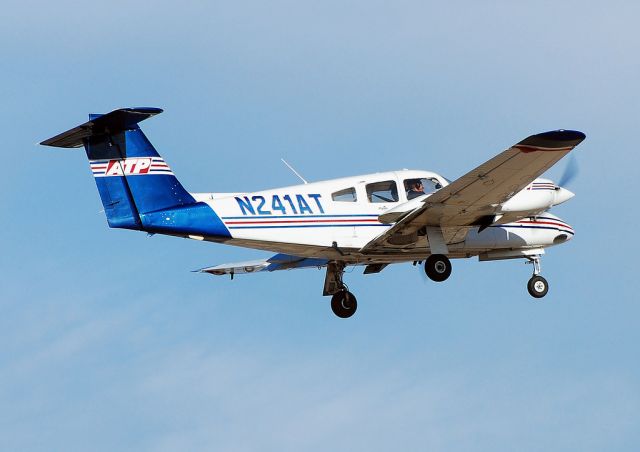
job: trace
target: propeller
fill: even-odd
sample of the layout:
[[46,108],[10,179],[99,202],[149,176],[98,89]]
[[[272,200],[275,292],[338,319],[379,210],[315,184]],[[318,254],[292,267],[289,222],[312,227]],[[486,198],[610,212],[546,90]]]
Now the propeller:
[[574,193],[564,187],[569,184],[574,180],[578,173],[578,165],[575,157],[572,153],[568,160],[563,173],[558,183],[555,188],[554,201],[552,205],[558,205],[574,197]]
[[570,184],[574,180],[577,175],[579,171],[577,160],[574,154],[570,154],[569,159],[566,165],[563,173],[556,187],[564,187]]

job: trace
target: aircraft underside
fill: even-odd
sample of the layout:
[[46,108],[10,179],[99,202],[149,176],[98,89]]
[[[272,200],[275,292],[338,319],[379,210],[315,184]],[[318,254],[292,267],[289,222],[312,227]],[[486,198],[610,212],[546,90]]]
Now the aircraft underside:
[[[427,233],[420,232],[415,242],[392,248],[387,247],[383,250],[364,251],[360,248],[342,247],[335,241],[325,246],[272,241],[229,238],[225,244],[280,253],[269,260],[230,264],[223,268],[213,267],[201,270],[213,274],[237,274],[313,267],[326,269],[323,295],[332,297],[331,305],[335,314],[344,318],[352,316],[357,306],[357,299],[348,289],[343,279],[346,268],[350,266],[363,266],[365,275],[379,273],[388,265],[398,263],[410,263],[423,266],[428,277],[436,282],[444,282],[452,272],[451,259],[478,257],[480,261],[512,259],[525,259],[533,264],[533,274],[527,285],[529,293],[536,298],[544,297],[548,290],[548,283],[540,274],[540,260],[546,247],[557,245],[571,239],[574,233],[569,225],[554,215],[547,213],[539,217],[487,228],[481,231],[479,227],[452,228],[449,237],[458,241],[447,243],[446,255],[434,252],[430,247]],[[213,236],[210,241],[219,241]]]

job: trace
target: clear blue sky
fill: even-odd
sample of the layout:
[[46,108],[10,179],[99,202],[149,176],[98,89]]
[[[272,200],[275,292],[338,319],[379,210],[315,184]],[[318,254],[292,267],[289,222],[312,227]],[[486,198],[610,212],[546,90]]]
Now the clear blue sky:
[[[639,163],[636,137],[640,124],[639,2],[424,2],[412,1],[227,2],[51,2],[10,0],[4,7],[0,35],[0,118],[3,132],[2,223],[0,271],[0,449],[28,451],[199,450],[362,451],[637,451],[640,446],[640,377],[636,231]],[[346,279],[360,301],[357,315],[348,321],[335,318],[322,294],[322,271],[292,271],[226,279],[191,273],[192,269],[232,261],[264,257],[266,253],[108,228],[83,151],[42,148],[35,143],[84,121],[87,114],[129,106],[157,106],[166,112],[142,124],[144,130],[190,191],[242,191],[292,184],[298,180],[279,162],[284,156],[310,181],[399,168],[433,169],[452,179],[532,133],[561,128],[583,130],[588,138],[576,151],[581,173],[571,188],[578,196],[554,211],[577,229],[574,241],[547,252],[542,269],[551,286],[545,301],[533,301],[524,288],[532,268],[519,261],[488,263],[455,260],[453,276],[444,284],[431,283],[412,265],[394,265],[378,275],[347,274]],[[549,173],[557,179],[564,163]]]

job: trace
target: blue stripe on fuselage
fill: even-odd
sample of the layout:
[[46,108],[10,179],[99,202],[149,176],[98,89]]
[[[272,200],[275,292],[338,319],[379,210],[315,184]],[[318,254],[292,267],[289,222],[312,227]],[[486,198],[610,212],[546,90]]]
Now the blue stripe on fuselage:
[[140,215],[144,231],[155,233],[160,233],[193,235],[212,236],[224,238],[231,238],[229,231],[220,218],[210,206],[202,201],[197,203],[141,214]]
[[227,217],[220,217],[224,220],[241,219],[274,219],[287,218],[329,218],[340,217],[338,218],[347,217],[378,217],[378,214],[355,214],[345,215],[347,214],[331,215],[328,214],[324,215],[250,215]]
[[376,227],[383,226],[387,227],[392,225],[389,224],[309,224],[305,225],[278,225],[256,226],[229,226],[228,229],[263,229],[286,228],[316,228],[339,227]]

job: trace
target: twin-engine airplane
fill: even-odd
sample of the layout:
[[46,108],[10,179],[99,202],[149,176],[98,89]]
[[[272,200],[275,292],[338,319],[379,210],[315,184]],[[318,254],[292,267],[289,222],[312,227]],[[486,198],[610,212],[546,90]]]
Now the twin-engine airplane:
[[140,129],[138,123],[163,111],[156,108],[118,109],[104,115],[90,115],[88,122],[42,142],[43,145],[67,148],[84,146],[110,226],[271,251],[277,254],[267,259],[214,266],[199,271],[215,275],[236,274],[311,267],[326,268],[323,296],[331,295],[332,311],[341,318],[351,317],[357,309],[356,298],[342,281],[346,266],[365,265],[364,274],[378,273],[390,264],[404,262],[423,263],[427,276],[434,281],[443,282],[451,275],[451,259],[478,256],[480,261],[523,258],[533,263],[533,275],[526,286],[533,297],[540,298],[547,294],[549,284],[540,274],[540,260],[545,248],[564,243],[572,238],[574,231],[566,222],[547,212],[550,208],[572,198],[574,194],[550,181],[537,178],[581,142],[586,136],[579,131],[559,130],[530,136],[452,182],[433,172],[413,170],[394,171],[329,180],[249,193],[188,193]]

